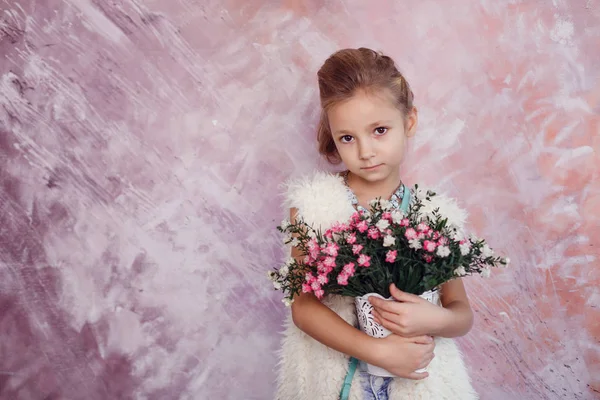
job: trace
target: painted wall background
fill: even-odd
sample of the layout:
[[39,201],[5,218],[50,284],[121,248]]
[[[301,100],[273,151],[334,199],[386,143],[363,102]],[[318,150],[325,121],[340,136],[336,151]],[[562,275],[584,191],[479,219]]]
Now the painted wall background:
[[395,58],[413,86],[420,109],[420,128],[406,166],[406,180],[439,185],[471,210],[470,227],[513,259],[513,267],[486,280],[471,278],[466,282],[477,317],[473,331],[460,341],[481,399],[600,399],[600,227],[600,3],[596,1],[379,1],[322,1],[62,0],[28,1],[0,0],[0,399],[267,399],[272,396],[278,334],[285,311],[264,273],[284,257],[273,227],[282,219],[278,184],[288,177],[326,166],[316,155],[314,129],[318,112],[315,72],[328,55],[339,48],[365,45],[388,53]]

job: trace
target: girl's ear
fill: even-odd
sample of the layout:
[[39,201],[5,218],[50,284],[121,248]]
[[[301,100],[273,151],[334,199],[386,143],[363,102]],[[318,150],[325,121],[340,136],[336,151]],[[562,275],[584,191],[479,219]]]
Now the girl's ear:
[[417,127],[418,123],[418,109],[414,106],[408,113],[406,119],[406,133],[407,137],[413,137],[416,132]]

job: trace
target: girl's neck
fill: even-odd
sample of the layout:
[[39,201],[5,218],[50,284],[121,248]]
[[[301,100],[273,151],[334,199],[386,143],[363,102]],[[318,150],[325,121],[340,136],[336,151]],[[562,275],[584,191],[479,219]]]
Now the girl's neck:
[[372,199],[380,197],[384,199],[389,199],[396,191],[402,183],[399,171],[392,173],[387,177],[379,181],[368,181],[361,178],[351,172],[347,171],[346,183],[351,189],[359,200],[359,203],[367,203]]

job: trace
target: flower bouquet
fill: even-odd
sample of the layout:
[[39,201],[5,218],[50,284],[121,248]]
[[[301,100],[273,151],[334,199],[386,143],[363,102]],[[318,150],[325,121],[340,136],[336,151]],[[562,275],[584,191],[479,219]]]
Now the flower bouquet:
[[[439,303],[439,286],[454,278],[475,274],[489,277],[492,267],[505,266],[509,263],[508,258],[498,257],[483,239],[465,237],[457,227],[449,223],[447,218],[428,204],[436,194],[430,191],[424,192],[416,186],[412,191],[414,198],[406,213],[392,207],[389,201],[378,199],[372,201],[370,212],[355,212],[347,222],[335,224],[325,231],[314,228],[300,218],[293,224],[286,220],[276,228],[285,235],[284,243],[297,248],[304,255],[299,259],[291,258],[282,266],[267,273],[276,289],[285,293],[283,301],[288,307],[292,304],[294,297],[300,293],[312,293],[319,299],[331,294],[354,297],[360,329],[374,337],[384,337],[392,333],[373,320],[372,307],[368,301],[368,296],[377,296],[391,301],[389,287],[392,282],[402,291],[421,296],[435,303]],[[382,376],[392,376],[384,370],[377,371],[377,367],[369,366],[369,372]]]

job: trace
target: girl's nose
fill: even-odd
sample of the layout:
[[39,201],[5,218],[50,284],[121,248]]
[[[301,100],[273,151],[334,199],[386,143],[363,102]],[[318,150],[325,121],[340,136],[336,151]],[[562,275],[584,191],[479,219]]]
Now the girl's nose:
[[367,160],[371,158],[375,155],[373,146],[369,144],[371,143],[366,142],[363,142],[359,143],[359,158],[362,160]]

